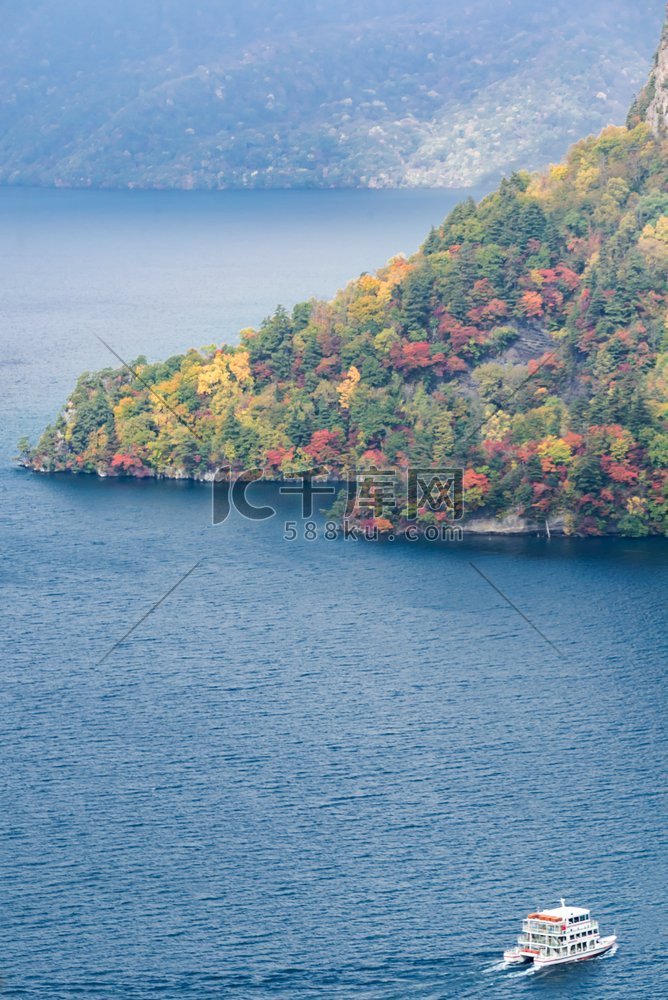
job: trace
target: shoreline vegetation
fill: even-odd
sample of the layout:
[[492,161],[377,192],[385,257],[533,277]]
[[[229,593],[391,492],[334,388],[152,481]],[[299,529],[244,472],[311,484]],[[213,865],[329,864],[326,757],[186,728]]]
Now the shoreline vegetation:
[[[611,127],[574,145],[564,162],[537,176],[517,171],[477,204],[471,198],[457,206],[411,258],[396,257],[374,274],[362,274],[330,300],[299,303],[289,312],[281,307],[258,328],[242,330],[238,345],[213,345],[151,364],[142,357],[125,366],[82,375],[59,417],[34,447],[22,440],[20,463],[37,471],[205,479],[223,465],[235,470],[264,468],[268,479],[288,478],[306,470],[326,468],[334,479],[355,469],[462,468],[466,518],[493,525],[544,525],[570,535],[659,535],[668,533],[668,154],[665,116],[668,51],[665,34],[648,85],[633,104],[626,127]],[[400,530],[406,515],[400,508],[394,518],[375,518],[381,531]],[[425,522],[447,520],[446,513],[421,511]]]

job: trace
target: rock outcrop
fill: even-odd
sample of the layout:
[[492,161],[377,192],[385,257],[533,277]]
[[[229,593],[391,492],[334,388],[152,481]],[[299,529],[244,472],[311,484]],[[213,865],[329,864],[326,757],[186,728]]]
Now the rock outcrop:
[[655,56],[654,64],[647,83],[634,102],[629,114],[629,125],[632,126],[645,119],[656,136],[662,138],[668,135],[668,6],[667,16],[658,50]]

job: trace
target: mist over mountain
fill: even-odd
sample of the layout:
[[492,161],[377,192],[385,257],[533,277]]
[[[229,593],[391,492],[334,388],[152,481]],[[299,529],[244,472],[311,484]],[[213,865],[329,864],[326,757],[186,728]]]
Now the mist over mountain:
[[561,156],[571,141],[610,122],[623,123],[627,107],[645,82],[664,9],[656,0],[592,0],[587,6],[570,0],[536,6],[534,0],[437,2],[288,0],[284,3],[153,0],[29,2],[21,5],[1,4],[3,27],[0,50],[0,183],[106,187],[236,187],[464,185],[504,173],[520,164],[531,169]]

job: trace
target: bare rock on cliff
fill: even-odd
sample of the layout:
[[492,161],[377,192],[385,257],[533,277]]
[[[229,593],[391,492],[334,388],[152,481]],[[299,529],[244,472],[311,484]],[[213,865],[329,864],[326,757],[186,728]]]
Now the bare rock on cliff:
[[632,127],[644,119],[649,125],[656,136],[661,137],[668,135],[668,18],[665,22],[659,47],[655,56],[654,64],[647,83],[635,101],[629,113],[628,124]]

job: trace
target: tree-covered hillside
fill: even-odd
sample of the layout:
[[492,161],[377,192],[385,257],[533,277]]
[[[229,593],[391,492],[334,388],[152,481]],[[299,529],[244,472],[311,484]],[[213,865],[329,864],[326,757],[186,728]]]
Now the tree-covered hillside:
[[463,465],[466,509],[498,517],[514,512],[531,521],[558,520],[569,533],[592,534],[615,531],[634,536],[668,530],[668,160],[666,146],[643,121],[632,128],[613,127],[574,146],[564,163],[539,176],[517,172],[477,205],[470,199],[457,207],[411,259],[396,258],[377,273],[361,275],[329,302],[313,301],[278,310],[257,329],[243,330],[239,345],[188,352],[157,364],[136,361],[139,380],[122,369],[83,375],[60,417],[26,459],[34,468],[133,475],[204,476],[221,465],[264,469],[275,477],[325,465],[335,474],[357,466]]
[[560,156],[574,138],[624,118],[625,109],[642,84],[662,14],[659,0],[592,0],[586,5],[569,0],[537,5],[533,0],[470,0],[464,5],[433,0],[378,0],[325,2],[321,0],[249,0],[245,4],[205,0],[190,5],[181,0],[59,0],[4,4],[0,47],[0,183],[108,187],[224,187],[465,185],[521,167],[536,168]]
[[649,80],[630,110],[626,127],[612,127],[573,146],[564,162],[539,175],[516,171],[478,205],[471,199],[457,206],[411,259],[397,257],[375,274],[363,274],[328,302],[312,301],[277,311],[257,329],[244,329],[236,346],[215,346],[151,364],[140,358],[131,365],[82,376],[55,425],[47,429],[34,449],[22,443],[22,461],[34,469],[119,475],[209,478],[223,465],[237,470],[262,468],[275,478],[325,467],[333,478],[359,468],[464,467],[465,509],[497,518],[518,514],[528,523],[552,519],[568,532],[586,535],[610,532],[634,535],[668,532],[668,104],[668,31],[665,27]]

